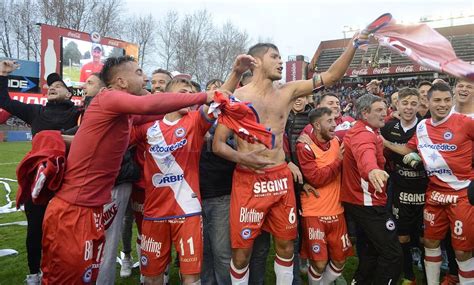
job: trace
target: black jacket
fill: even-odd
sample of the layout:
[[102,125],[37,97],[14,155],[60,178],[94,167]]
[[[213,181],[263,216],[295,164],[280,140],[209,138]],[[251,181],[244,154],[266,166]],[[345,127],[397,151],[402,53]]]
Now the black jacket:
[[291,156],[290,158],[293,163],[299,165],[296,153],[296,142],[299,136],[305,127],[305,126],[309,124],[309,120],[308,115],[312,109],[310,105],[306,105],[304,111],[297,113],[290,111],[288,119],[285,128],[285,134],[287,135],[289,142],[289,147],[291,152]]
[[82,108],[74,105],[72,101],[67,100],[67,101],[58,103],[54,102],[48,102],[45,106],[38,104],[28,104],[15,100],[11,99],[8,93],[8,77],[0,76],[0,108],[4,109],[8,112],[24,121],[31,126],[31,131],[33,136],[37,133],[43,130],[60,130],[69,129],[77,125],[79,116],[82,112]]

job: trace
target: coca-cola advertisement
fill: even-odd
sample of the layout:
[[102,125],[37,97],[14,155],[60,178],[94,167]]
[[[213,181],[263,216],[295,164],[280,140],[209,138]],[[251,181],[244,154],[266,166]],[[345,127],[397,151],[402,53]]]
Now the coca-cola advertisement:
[[406,73],[412,73],[434,71],[430,69],[419,65],[399,65],[401,66],[381,67],[371,68],[366,68],[348,69],[345,74],[345,76],[356,76],[377,75],[389,74]]

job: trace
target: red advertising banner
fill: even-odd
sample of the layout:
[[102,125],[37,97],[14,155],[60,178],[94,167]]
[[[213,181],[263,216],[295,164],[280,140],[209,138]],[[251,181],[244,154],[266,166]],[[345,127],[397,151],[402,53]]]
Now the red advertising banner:
[[376,68],[364,68],[348,69],[344,76],[356,76],[377,75],[389,74],[406,73],[416,73],[430,71],[434,71],[428,68],[418,65],[403,65],[401,66],[382,67]]
[[286,64],[286,82],[294,81],[299,80],[306,79],[307,75],[307,67],[308,63],[304,61],[298,61],[287,61]]

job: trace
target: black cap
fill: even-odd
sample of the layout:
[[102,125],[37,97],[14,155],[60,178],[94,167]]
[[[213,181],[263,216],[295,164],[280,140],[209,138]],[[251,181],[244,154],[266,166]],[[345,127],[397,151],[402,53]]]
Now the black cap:
[[470,184],[469,185],[467,190],[468,198],[469,201],[471,205],[474,205],[474,180],[471,180]]
[[70,87],[62,80],[61,76],[57,73],[52,73],[48,75],[47,80],[47,85],[50,86],[54,83],[59,81],[60,82],[72,93],[72,91]]

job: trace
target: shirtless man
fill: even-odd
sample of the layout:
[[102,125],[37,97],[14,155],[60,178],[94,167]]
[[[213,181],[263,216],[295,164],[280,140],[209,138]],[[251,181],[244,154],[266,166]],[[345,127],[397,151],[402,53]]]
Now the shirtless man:
[[[261,146],[250,144],[236,137],[237,147],[236,151],[225,143],[228,136],[232,134],[231,130],[221,124],[217,127],[213,144],[213,149],[216,154],[238,164],[234,173],[230,215],[232,256],[230,273],[233,284],[248,284],[248,266],[254,240],[263,229],[273,234],[276,254],[274,266],[277,284],[291,284],[293,277],[293,242],[297,234],[296,210],[295,195],[291,181],[292,175],[285,162],[285,156],[282,148],[283,132],[288,115],[295,100],[300,97],[311,93],[313,89],[326,86],[331,86],[343,76],[353,57],[356,49],[351,42],[344,53],[333,64],[328,71],[315,75],[312,79],[292,82],[279,86],[273,83],[282,78],[283,63],[277,47],[272,44],[260,43],[250,48],[248,54],[256,58],[256,64],[252,70],[253,78],[249,84],[237,90],[234,95],[242,101],[251,102],[258,115],[260,123],[270,128],[276,136],[274,149],[266,149]],[[359,40],[354,36],[354,43]]]

